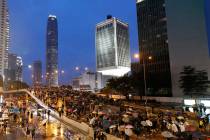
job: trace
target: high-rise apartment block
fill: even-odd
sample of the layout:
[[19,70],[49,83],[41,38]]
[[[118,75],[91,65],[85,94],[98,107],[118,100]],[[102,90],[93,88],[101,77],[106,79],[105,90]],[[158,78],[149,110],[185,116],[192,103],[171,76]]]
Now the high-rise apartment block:
[[5,78],[5,74],[4,73],[5,71],[8,67],[8,57],[9,41],[9,16],[8,9],[7,0],[0,0],[0,12],[1,10],[0,15],[0,74],[3,79]]

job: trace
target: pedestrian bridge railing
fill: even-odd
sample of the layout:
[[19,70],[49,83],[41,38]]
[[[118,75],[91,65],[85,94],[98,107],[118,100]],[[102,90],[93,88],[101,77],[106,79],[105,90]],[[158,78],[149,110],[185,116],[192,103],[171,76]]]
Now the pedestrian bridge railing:
[[22,92],[26,93],[32,97],[37,103],[38,104],[44,108],[44,109],[49,110],[50,110],[50,115],[54,117],[63,123],[73,128],[74,129],[78,130],[79,132],[87,136],[88,135],[89,135],[92,128],[90,130],[90,128],[87,124],[83,123],[80,123],[76,121],[70,119],[64,116],[60,117],[59,118],[59,114],[57,112],[50,108],[43,102],[35,96],[33,91],[31,91],[31,92],[26,89],[22,89],[20,90],[15,90],[7,91],[3,91],[3,94],[13,93]]
[[[59,114],[57,112],[50,108],[43,102],[35,96],[33,91],[30,92],[29,90],[25,89],[20,89],[22,90],[17,90],[3,91],[3,94],[12,93],[22,92],[26,93],[32,97],[37,103],[45,109],[48,110],[50,110],[50,115],[57,119],[66,125],[72,127],[72,128],[77,130],[81,133],[87,137],[87,140],[92,140],[94,136],[94,132],[92,127],[89,127],[86,123],[82,122],[80,123],[71,119],[70,119],[65,116],[59,117]],[[107,134],[107,136],[106,134],[107,140],[121,140],[120,138],[116,138],[115,136]]]

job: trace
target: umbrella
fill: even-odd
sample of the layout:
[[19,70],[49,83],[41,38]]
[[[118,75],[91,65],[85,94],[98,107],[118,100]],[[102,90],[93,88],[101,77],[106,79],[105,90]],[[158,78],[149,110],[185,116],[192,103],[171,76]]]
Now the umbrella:
[[179,116],[176,118],[181,120],[185,118],[182,116]]
[[133,133],[134,132],[130,129],[125,129],[125,133],[126,135],[131,136]]
[[127,129],[134,128],[133,126],[129,124],[128,126],[127,124],[125,128]]
[[174,136],[171,132],[165,131],[161,133],[162,136],[166,138],[175,138],[177,136]]
[[95,111],[91,112],[94,114],[97,114],[97,112]]
[[127,109],[130,111],[133,111],[133,109],[131,108]]
[[152,126],[152,122],[150,120],[146,120],[146,124],[149,126]]
[[111,129],[116,127],[116,125],[112,125],[108,128],[112,128]]
[[103,115],[106,114],[102,111],[99,111],[98,114],[99,115]]
[[203,107],[204,105],[204,103],[200,103],[199,106]]
[[141,121],[141,125],[143,126],[147,126],[147,123],[145,121]]
[[123,118],[122,121],[126,123],[129,122],[129,118],[127,117],[125,118]]
[[90,121],[89,125],[90,123],[90,125],[94,124],[94,123],[96,119],[94,116]]
[[206,115],[204,115],[199,118],[203,118],[202,119],[206,117]]
[[132,114],[132,112],[128,111],[127,110],[126,114]]
[[127,114],[123,114],[125,115],[121,115],[126,118],[127,117],[129,116]]

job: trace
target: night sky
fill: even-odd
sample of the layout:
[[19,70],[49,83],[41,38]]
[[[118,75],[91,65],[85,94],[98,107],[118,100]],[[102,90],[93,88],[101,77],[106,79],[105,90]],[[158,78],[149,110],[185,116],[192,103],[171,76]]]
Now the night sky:
[[[58,40],[59,56],[59,68],[65,71],[65,75],[60,78],[62,83],[69,83],[71,78],[79,74],[79,72],[75,72],[74,68],[79,65],[83,70],[86,66],[93,71],[95,70],[95,25],[100,22],[106,19],[106,15],[110,14],[128,23],[130,28],[130,36],[131,54],[138,52],[138,48],[136,12],[135,0],[9,0],[10,27],[11,43],[11,52],[16,53],[23,57],[24,66],[31,64],[35,60],[41,60],[43,63],[43,73],[45,73],[45,60],[46,38],[46,27],[48,15],[53,14],[57,16],[58,22],[59,42]],[[31,71],[24,67],[24,80],[30,83],[31,81]],[[210,22],[210,13],[208,10],[208,19]],[[206,1],[210,6],[210,0]]]

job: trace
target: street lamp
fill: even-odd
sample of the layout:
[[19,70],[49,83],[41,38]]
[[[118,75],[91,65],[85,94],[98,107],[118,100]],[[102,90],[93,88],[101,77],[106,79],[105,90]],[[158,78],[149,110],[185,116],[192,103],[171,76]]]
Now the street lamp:
[[140,57],[138,53],[136,53],[136,55],[135,53],[133,57],[136,59],[139,59]]
[[77,66],[75,68],[76,71],[79,71],[80,68]]
[[[146,71],[145,58],[143,58],[143,54],[142,56],[142,58],[143,62],[142,60],[143,64],[143,68],[144,82],[144,88],[145,96],[147,96],[147,88],[146,75]],[[140,54],[137,53],[136,55],[135,53],[133,57],[136,59],[139,59],[140,58]],[[152,60],[152,56],[147,56],[149,57],[146,57],[148,60]]]
[[85,67],[85,71],[88,71],[88,67]]
[[31,69],[32,69],[32,65],[28,65],[28,68]]
[[64,70],[61,70],[61,74],[64,74],[65,73]]

